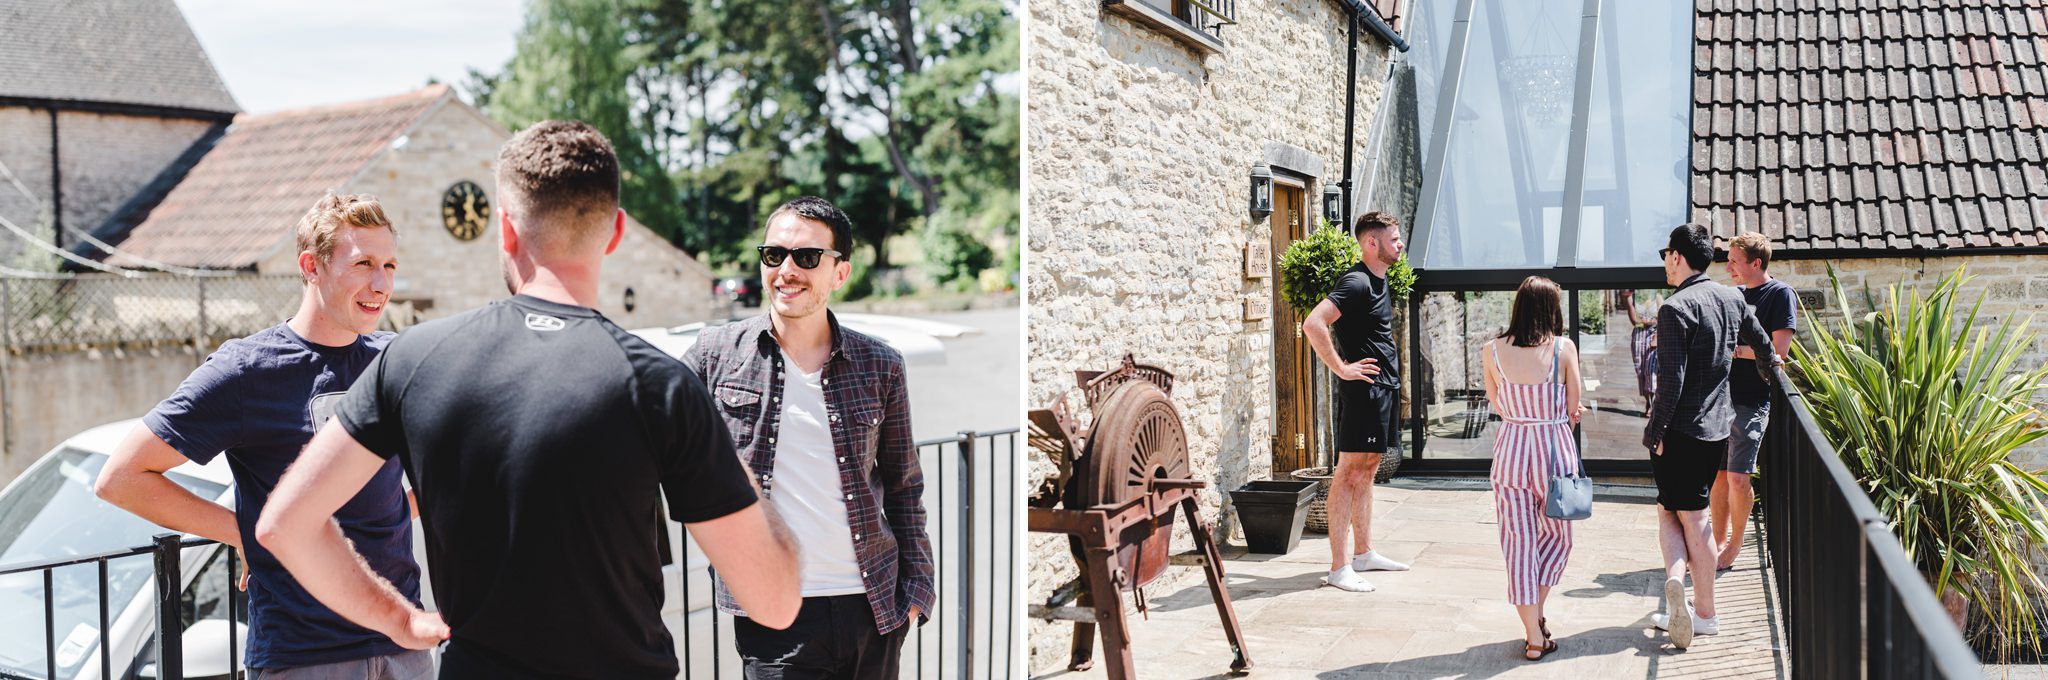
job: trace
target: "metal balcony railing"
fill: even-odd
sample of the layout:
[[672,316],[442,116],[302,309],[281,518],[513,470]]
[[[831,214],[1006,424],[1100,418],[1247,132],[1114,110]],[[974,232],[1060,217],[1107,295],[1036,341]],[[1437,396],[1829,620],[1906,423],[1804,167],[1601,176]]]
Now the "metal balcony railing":
[[1762,453],[1764,537],[1788,633],[1790,665],[1796,678],[1982,678],[1977,658],[1875,506],[1823,435],[1800,393],[1792,389],[1783,370],[1778,369],[1771,418]]

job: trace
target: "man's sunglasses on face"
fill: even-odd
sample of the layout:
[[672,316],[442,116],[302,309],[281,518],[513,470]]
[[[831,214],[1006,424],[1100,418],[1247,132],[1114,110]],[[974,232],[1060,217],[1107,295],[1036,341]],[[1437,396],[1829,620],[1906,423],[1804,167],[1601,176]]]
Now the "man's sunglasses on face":
[[1666,259],[1674,250],[1670,248],[1659,249],[1658,253],[1661,259]]
[[810,247],[791,249],[779,246],[762,245],[756,247],[760,255],[760,262],[764,267],[773,268],[781,266],[785,259],[793,255],[795,264],[802,269],[813,269],[819,266],[822,255],[829,255],[835,258],[844,258],[841,252],[831,249]]

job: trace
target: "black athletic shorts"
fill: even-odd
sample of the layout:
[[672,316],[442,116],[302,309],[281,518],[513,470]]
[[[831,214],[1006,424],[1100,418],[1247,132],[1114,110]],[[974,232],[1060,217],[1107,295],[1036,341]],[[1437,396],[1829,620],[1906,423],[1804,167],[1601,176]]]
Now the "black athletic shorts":
[[1679,434],[1671,433],[1666,435],[1662,455],[1652,454],[1651,463],[1653,475],[1658,491],[1658,502],[1665,510],[1702,510],[1708,508],[1711,488],[1727,452],[1727,441],[1703,441]]
[[1337,433],[1337,452],[1385,453],[1398,436],[1397,413],[1398,391],[1378,387],[1362,381],[1340,381],[1338,386]]

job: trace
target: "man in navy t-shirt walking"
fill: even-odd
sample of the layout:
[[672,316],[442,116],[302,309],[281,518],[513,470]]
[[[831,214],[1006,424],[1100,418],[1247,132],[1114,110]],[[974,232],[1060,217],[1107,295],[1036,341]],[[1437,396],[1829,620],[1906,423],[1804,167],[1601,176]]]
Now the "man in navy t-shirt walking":
[[[220,346],[116,448],[94,488],[101,498],[162,526],[212,539],[246,551],[249,595],[247,665],[264,678],[429,678],[433,662],[427,651],[409,651],[383,635],[354,624],[319,603],[253,538],[256,522],[272,490],[347,389],[380,352],[393,334],[374,331],[391,291],[396,269],[395,231],[376,200],[365,195],[326,195],[297,224],[298,264],[304,283],[300,308],[288,321]],[[388,462],[334,514],[343,534],[362,558],[411,602],[419,601],[419,569],[412,556],[411,509],[396,461]],[[235,483],[235,511],[221,507],[182,488],[162,474],[188,460],[203,464],[225,452]]]
[[[1731,569],[1738,557],[1755,496],[1750,477],[1758,472],[1759,451],[1770,417],[1771,395],[1757,368],[1753,349],[1738,345],[1729,376],[1730,403],[1734,413],[1727,454],[1720,469],[1710,498],[1711,520],[1718,546],[1717,569]],[[1780,361],[1787,355],[1796,330],[1797,300],[1794,289],[1770,275],[1767,269],[1771,253],[1769,241],[1761,233],[1749,232],[1738,236],[1730,242],[1726,267],[1760,324],[1770,334],[1772,347]]]

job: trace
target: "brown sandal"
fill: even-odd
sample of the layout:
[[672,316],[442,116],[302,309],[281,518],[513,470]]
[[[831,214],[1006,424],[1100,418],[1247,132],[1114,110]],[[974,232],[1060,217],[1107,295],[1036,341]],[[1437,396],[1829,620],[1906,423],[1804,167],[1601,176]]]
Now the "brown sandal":
[[1539,630],[1547,640],[1553,636],[1547,626],[1547,618],[1539,617]]
[[[1528,644],[1525,644],[1524,659],[1528,661],[1539,661],[1546,657],[1551,653],[1556,652],[1559,648],[1555,641],[1546,639],[1545,644],[1541,646]],[[1526,655],[1530,652],[1538,652],[1538,656],[1531,658]]]

